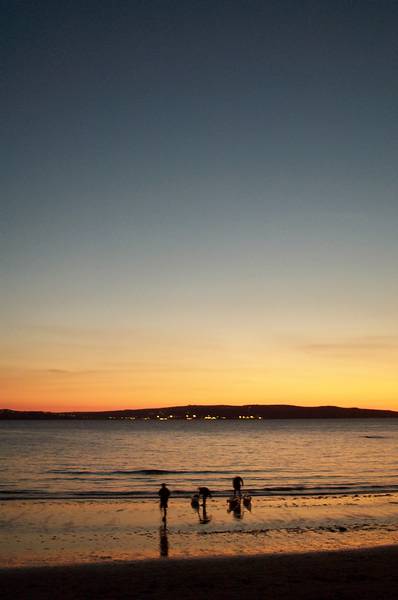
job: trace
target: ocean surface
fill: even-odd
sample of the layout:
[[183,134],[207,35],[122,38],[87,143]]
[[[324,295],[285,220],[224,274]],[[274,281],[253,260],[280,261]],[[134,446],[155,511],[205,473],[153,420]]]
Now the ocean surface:
[[155,497],[162,482],[166,482],[175,496],[188,497],[201,485],[206,485],[218,496],[230,494],[232,477],[238,474],[244,479],[244,489],[254,496],[385,493],[398,490],[398,419],[362,419],[356,420],[191,421],[0,421],[0,499],[38,499]]

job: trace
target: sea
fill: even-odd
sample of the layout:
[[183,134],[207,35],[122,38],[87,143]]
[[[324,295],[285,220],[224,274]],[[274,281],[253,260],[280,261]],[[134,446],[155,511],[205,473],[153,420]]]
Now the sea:
[[229,494],[232,488],[232,478],[238,474],[243,478],[245,490],[253,496],[389,493],[398,490],[398,419],[313,419],[309,420],[292,420],[130,421],[126,420],[44,421],[0,421],[0,500],[29,499],[86,499],[151,498],[156,496],[161,483],[166,483],[175,496],[189,497],[201,486],[207,486],[217,497]]

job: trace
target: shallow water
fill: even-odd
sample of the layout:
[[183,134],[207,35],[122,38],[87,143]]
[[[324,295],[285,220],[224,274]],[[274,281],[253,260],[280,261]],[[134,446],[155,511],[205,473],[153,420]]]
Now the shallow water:
[[189,497],[199,485],[206,485],[221,497],[229,493],[232,478],[236,473],[243,477],[246,489],[254,496],[332,494],[398,491],[398,420],[375,419],[345,420],[200,421],[150,422],[126,421],[0,421],[0,499],[55,498],[86,498],[155,497],[162,481],[166,481],[175,496]]

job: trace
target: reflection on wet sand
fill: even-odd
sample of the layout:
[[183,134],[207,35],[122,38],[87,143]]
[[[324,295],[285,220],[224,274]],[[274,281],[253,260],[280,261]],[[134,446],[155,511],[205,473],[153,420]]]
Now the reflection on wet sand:
[[165,515],[162,519],[163,524],[159,527],[159,543],[160,557],[168,557],[169,553],[169,545],[168,536],[167,519]]
[[200,507],[199,507],[197,513],[198,511],[199,523],[202,524],[206,524],[210,522],[212,518],[207,512],[206,505],[204,504]]
[[252,512],[242,497],[241,515],[228,511],[227,497],[215,497],[204,511],[200,500],[198,510],[192,508],[190,499],[173,497],[167,513],[167,523],[161,521],[162,517],[153,500],[83,501],[17,501],[1,503],[2,517],[2,534],[0,538],[0,566],[25,566],[143,559],[171,555],[175,558],[215,555],[250,554],[281,552],[314,551],[329,549],[346,549],[377,545],[389,545],[398,543],[398,529],[397,516],[398,494],[339,495],[255,497]]

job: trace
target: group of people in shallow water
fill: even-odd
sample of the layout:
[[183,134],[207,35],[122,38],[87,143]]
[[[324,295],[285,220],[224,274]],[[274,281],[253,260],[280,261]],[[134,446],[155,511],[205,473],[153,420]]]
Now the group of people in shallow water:
[[[251,496],[247,495],[242,496],[242,488],[244,484],[242,477],[236,476],[232,479],[233,495],[228,498],[228,512],[232,512],[236,518],[242,518],[242,505],[249,510],[251,509]],[[207,499],[212,497],[212,494],[208,487],[200,486],[197,493],[194,494],[191,499],[191,507],[198,512],[200,524],[208,523],[210,519],[207,514],[206,507]],[[158,492],[160,500],[160,508],[163,514],[162,520],[166,523],[168,503],[171,493],[164,482],[162,483],[159,492]],[[202,509],[202,515],[200,512],[200,506]]]
[[[251,496],[247,494],[242,495],[243,480],[239,475],[232,479],[233,493],[227,500],[228,507],[226,512],[231,513],[240,520],[243,516],[244,509],[251,510]],[[159,529],[160,553],[161,558],[169,556],[169,548],[167,522],[167,514],[168,504],[171,493],[165,483],[162,483],[158,493],[160,500],[160,507],[162,514],[162,524]],[[206,524],[210,522],[211,518],[208,514],[206,505],[207,499],[212,497],[212,493],[208,487],[200,486],[197,492],[193,494],[191,501],[191,505],[199,517],[199,524]]]

